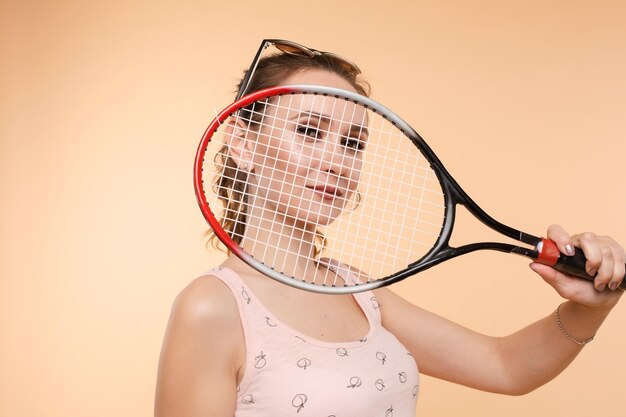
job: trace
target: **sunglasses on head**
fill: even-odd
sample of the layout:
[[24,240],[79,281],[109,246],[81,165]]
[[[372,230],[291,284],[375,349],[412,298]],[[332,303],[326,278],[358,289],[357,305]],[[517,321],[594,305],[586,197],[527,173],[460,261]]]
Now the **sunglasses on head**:
[[240,99],[244,94],[249,86],[250,82],[258,64],[261,56],[264,50],[272,46],[276,48],[280,51],[286,54],[305,56],[311,58],[322,55],[335,59],[344,69],[353,74],[358,75],[361,71],[356,64],[334,53],[316,50],[291,41],[278,39],[265,39],[262,42],[242,82],[236,97],[236,100]]

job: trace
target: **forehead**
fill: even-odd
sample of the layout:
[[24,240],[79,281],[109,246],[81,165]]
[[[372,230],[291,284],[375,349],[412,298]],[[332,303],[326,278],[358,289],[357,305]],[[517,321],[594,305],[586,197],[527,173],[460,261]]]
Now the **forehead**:
[[313,120],[322,120],[333,125],[338,128],[347,125],[366,125],[368,118],[367,110],[362,106],[351,101],[331,96],[307,94],[292,94],[288,95],[276,97],[267,104],[266,115],[286,122],[301,122],[303,119],[308,121]]
[[336,73],[315,69],[306,69],[297,72],[282,80],[281,85],[306,84],[310,84],[338,88],[354,92],[357,92],[351,83]]
[[[291,119],[300,115],[314,114],[333,120],[353,124],[363,124],[367,118],[366,110],[361,106],[349,101],[328,96],[295,94],[278,98],[278,102],[274,102],[276,108],[271,112],[282,118]],[[353,92],[357,92],[348,80],[334,73],[320,70],[308,69],[293,74],[282,80],[281,85],[292,85],[296,84],[315,85],[337,88]]]

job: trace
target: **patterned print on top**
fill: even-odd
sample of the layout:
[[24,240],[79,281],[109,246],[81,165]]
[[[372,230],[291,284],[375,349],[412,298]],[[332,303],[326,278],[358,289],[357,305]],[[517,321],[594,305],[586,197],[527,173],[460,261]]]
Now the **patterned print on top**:
[[402,344],[381,325],[380,307],[371,292],[358,293],[353,295],[366,316],[370,327],[368,334],[359,340],[337,343],[320,341],[301,334],[283,323],[264,307],[239,276],[230,269],[220,268],[206,273],[221,279],[231,289],[237,301],[246,343],[247,358],[244,377],[238,389],[236,417],[272,417],[279,416],[318,417],[322,416],[349,417],[353,416],[414,417],[419,388],[419,373],[414,359]]

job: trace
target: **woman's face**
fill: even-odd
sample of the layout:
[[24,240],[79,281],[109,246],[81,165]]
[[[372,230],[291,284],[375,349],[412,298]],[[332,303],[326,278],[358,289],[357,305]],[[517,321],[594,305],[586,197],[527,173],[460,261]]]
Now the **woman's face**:
[[[327,225],[339,216],[356,191],[362,167],[362,155],[366,145],[368,133],[366,128],[367,116],[363,108],[341,99],[310,95],[296,95],[280,97],[281,102],[273,102],[267,106],[266,114],[256,139],[250,168],[255,186],[256,204],[266,211],[265,216],[276,212],[286,216],[288,221],[302,221],[308,224]],[[282,85],[297,84],[315,84],[355,91],[349,82],[334,73],[317,70],[308,70],[294,74],[283,81]]]

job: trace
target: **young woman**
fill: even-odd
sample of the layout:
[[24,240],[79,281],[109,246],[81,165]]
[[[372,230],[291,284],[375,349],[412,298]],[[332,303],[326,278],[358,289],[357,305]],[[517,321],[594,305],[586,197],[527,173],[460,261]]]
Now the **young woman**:
[[[186,287],[175,300],[164,342],[158,376],[155,410],[156,417],[192,416],[414,416],[419,389],[419,371],[425,374],[486,391],[516,395],[527,393],[554,378],[577,356],[621,297],[622,290],[615,290],[624,277],[624,249],[610,238],[588,233],[570,235],[554,224],[546,232],[562,253],[571,254],[574,246],[582,248],[588,260],[587,271],[597,275],[594,284],[566,276],[544,265],[532,264],[532,268],[567,301],[542,319],[506,337],[492,337],[476,333],[407,302],[386,288],[350,295],[325,295],[295,289],[261,275],[234,256]],[[266,245],[247,249],[269,251],[295,269],[314,276],[328,272],[323,266],[303,265],[298,253],[317,251],[315,225],[332,223],[356,194],[359,178],[359,141],[343,140],[341,134],[320,142],[321,150],[315,151],[266,132],[258,132],[253,142],[240,140],[237,131],[251,128],[232,124],[233,135],[219,164],[222,170],[235,170],[244,178],[253,175],[251,198],[237,199],[239,184],[226,176],[218,179],[223,204],[236,213],[246,212],[245,220],[225,216],[224,227],[246,244],[245,236],[261,234]],[[334,54],[316,51],[288,41],[265,41],[242,82],[238,96],[274,85],[313,84],[340,88],[367,95],[367,86],[357,78],[360,71],[354,64]],[[268,173],[255,164],[258,151],[275,162]],[[294,246],[293,231],[284,231],[290,223],[303,225],[304,234]],[[281,230],[274,229],[264,220],[280,215],[283,219]],[[262,51],[269,46],[278,47],[278,53],[261,59]],[[352,164],[345,164],[346,155],[351,155]],[[332,175],[332,194],[327,184]]]

